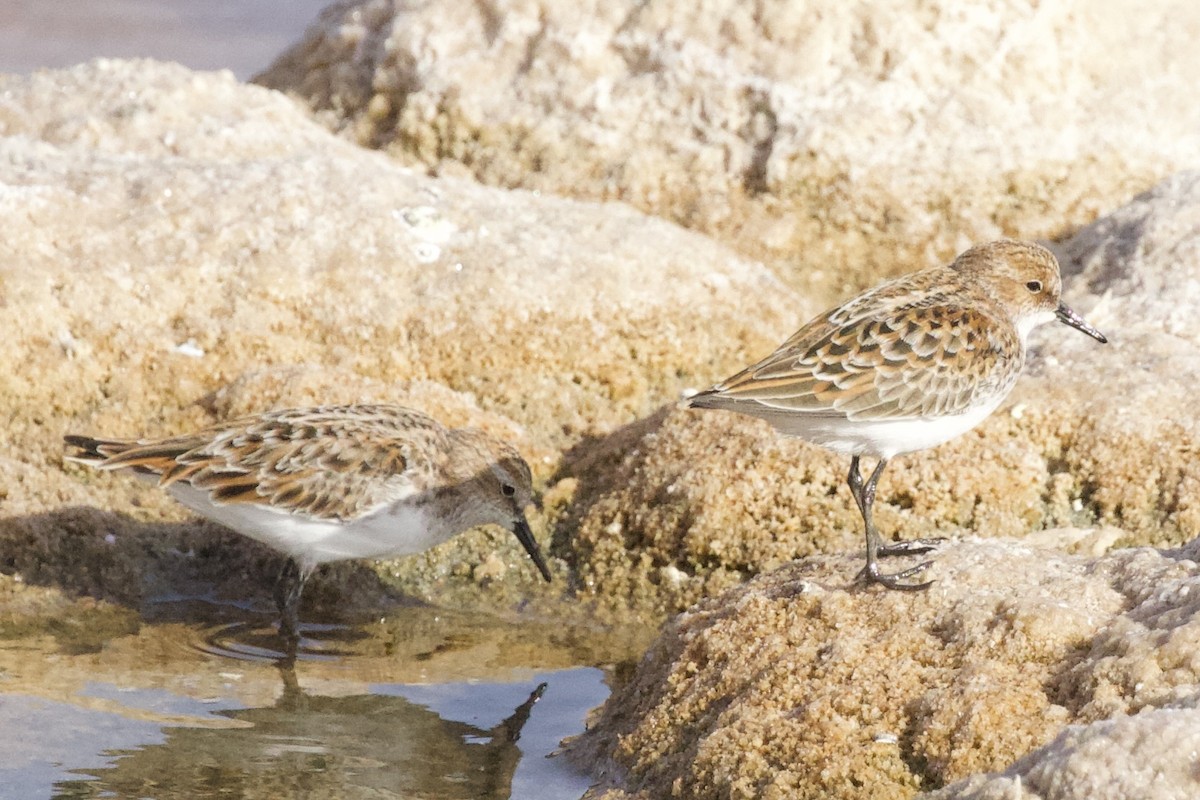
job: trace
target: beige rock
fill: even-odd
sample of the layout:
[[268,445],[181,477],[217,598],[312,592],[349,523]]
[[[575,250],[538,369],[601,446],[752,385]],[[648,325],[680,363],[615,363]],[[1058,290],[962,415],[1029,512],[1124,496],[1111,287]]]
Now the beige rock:
[[1057,238],[1200,156],[1200,114],[1190,88],[1200,81],[1200,9],[1168,0],[1095,3],[927,2],[707,2],[701,12],[689,1],[576,3],[557,0],[450,1],[433,4],[367,0],[331,7],[298,43],[257,79],[305,100],[325,123],[359,143],[384,149],[403,163],[447,174],[469,173],[489,184],[530,188],[592,199],[616,198],[726,240],[744,253],[784,264],[784,278],[827,299],[1002,234]]
[[776,339],[810,310],[767,271],[703,237],[615,204],[583,203],[423,176],[329,134],[278,92],[239,84],[227,73],[196,73],[168,63],[101,60],[63,71],[0,78],[0,211],[6,226],[0,245],[0,290],[9,336],[0,358],[0,406],[5,412],[4,516],[36,514],[65,503],[137,510],[144,519],[182,516],[159,494],[133,481],[60,468],[63,432],[162,435],[271,405],[356,400],[408,402],[456,424],[480,424],[517,441],[543,476],[551,470],[559,449],[642,416],[704,375],[729,369]]
[[[1173,554],[1144,549],[1124,550],[1096,559],[1069,556],[1007,540],[970,540],[946,545],[933,572],[938,581],[926,592],[906,593],[864,588],[853,581],[861,561],[851,557],[822,557],[791,564],[698,605],[671,622],[628,684],[612,695],[592,730],[571,746],[575,754],[600,766],[605,783],[593,796],[614,798],[906,798],[977,773],[1004,769],[1021,755],[1060,738],[1004,775],[1041,775],[1033,788],[1050,786],[1056,762],[1097,777],[1075,783],[1075,792],[1119,771],[1124,794],[1100,794],[1096,797],[1184,797],[1200,791],[1194,771],[1182,763],[1161,773],[1132,763],[1155,743],[1195,742],[1195,712],[1153,710],[1195,705],[1200,695],[1200,661],[1194,657],[1200,635],[1200,573],[1193,550]],[[1179,750],[1156,754],[1154,763],[1189,760]],[[1130,726],[1118,717],[1138,712],[1159,714]],[[1065,725],[1112,722],[1060,735]],[[1085,797],[1087,793],[1046,793],[1038,797]],[[1139,730],[1156,738],[1139,742]]]
[[1078,233],[1060,249],[1064,271],[1078,274],[1073,281],[1080,311],[1112,334],[1109,348],[1081,348],[1079,341],[1066,341],[1053,362],[1046,360],[1044,385],[1056,385],[1083,399],[1070,405],[1082,413],[1064,432],[1072,442],[1065,455],[1064,467],[1081,478],[1081,488],[1100,516],[1138,535],[1131,541],[1150,543],[1156,540],[1145,534],[1162,529],[1164,542],[1185,542],[1200,534],[1200,422],[1194,408],[1200,385],[1200,329],[1195,323],[1200,295],[1200,172],[1185,172],[1174,176]]
[[[973,432],[933,450],[902,456],[883,474],[875,517],[883,533],[904,538],[968,533],[1014,537],[1055,527],[1061,548],[1098,555],[1113,546],[1179,544],[1200,535],[1200,421],[1193,408],[1200,385],[1200,328],[1195,325],[1200,293],[1200,173],[1181,173],[1081,232],[1060,249],[1068,279],[1067,300],[1111,337],[1107,346],[1055,324],[1034,333],[1031,367],[1006,405]],[[782,439],[767,424],[732,414],[671,409],[630,426],[588,456],[563,464],[574,483],[574,505],[561,530],[570,531],[583,584],[597,596],[659,612],[679,610],[748,576],[802,556],[862,549],[861,519],[844,484],[849,460],[800,441]],[[1090,529],[1081,539],[1068,529]]]
[[1007,800],[1015,796],[1028,800],[1124,800],[1133,796],[1157,800],[1189,800],[1200,791],[1192,754],[1200,748],[1200,713],[1189,700],[1190,707],[1152,710],[1130,717],[1120,717],[1084,726],[1069,726],[1049,744],[1029,754],[998,775],[972,777],[923,796],[929,800]]
[[[849,459],[800,440],[781,437],[766,423],[733,414],[671,409],[612,436],[608,452],[592,453],[588,460],[565,467],[578,474],[573,506],[559,527],[573,548],[582,584],[595,596],[643,612],[660,613],[678,610],[756,574],[798,558],[829,552],[862,551],[862,520],[845,485]],[[1086,513],[1074,514],[1066,497],[1045,499],[1055,479],[1049,462],[1054,442],[1044,449],[1037,440],[1039,428],[1032,414],[1019,421],[1003,413],[982,428],[940,448],[899,458],[881,481],[875,518],[882,531],[906,538],[986,531],[991,535],[1017,536],[1053,521],[1086,520]]]

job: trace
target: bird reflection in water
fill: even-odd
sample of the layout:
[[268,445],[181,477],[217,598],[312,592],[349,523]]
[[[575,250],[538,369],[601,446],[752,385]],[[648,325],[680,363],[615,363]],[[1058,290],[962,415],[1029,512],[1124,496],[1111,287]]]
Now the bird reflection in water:
[[216,796],[249,798],[308,797],[371,798],[375,797],[503,800],[510,798],[513,776],[522,754],[516,741],[547,685],[542,682],[507,718],[488,729],[440,717],[437,713],[401,697],[375,694],[344,697],[319,696],[306,693],[299,685],[291,658],[277,661],[285,689],[274,706],[219,712],[246,725],[242,728],[222,729],[181,727],[165,729],[165,742],[122,755],[112,767],[87,771],[95,777],[57,786],[67,797],[130,797],[185,798]]

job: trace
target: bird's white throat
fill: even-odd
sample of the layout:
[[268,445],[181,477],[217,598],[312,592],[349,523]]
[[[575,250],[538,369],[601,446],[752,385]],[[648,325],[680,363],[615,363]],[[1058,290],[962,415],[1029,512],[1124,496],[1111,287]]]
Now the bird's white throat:
[[1022,343],[1026,343],[1030,332],[1041,325],[1054,321],[1056,318],[1056,313],[1052,310],[1040,310],[1033,312],[1019,315],[1015,318],[1014,323]]

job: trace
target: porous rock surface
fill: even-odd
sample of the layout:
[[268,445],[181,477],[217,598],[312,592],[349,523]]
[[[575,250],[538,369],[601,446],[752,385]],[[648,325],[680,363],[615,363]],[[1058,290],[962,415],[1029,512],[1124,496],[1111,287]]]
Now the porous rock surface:
[[1182,707],[1156,709],[1087,725],[1069,726],[1049,744],[1026,755],[1001,773],[968,778],[925,796],[929,800],[1007,800],[1015,796],[1028,800],[1125,800],[1134,796],[1156,800],[1190,800],[1199,790],[1193,755],[1200,747],[1200,715],[1193,697]]
[[[791,564],[699,604],[671,621],[627,685],[613,694],[589,732],[572,744],[573,752],[595,764],[602,781],[589,798],[906,798],[947,786],[933,797],[1009,798],[1026,787],[1036,798],[1186,798],[1200,793],[1193,757],[1200,690],[1200,577],[1195,548],[1174,552],[1127,548],[1092,560],[1002,539],[949,543],[939,555],[935,584],[926,592],[892,592],[856,583],[857,557],[819,557]],[[1006,771],[955,783],[975,773]]]
[[[910,536],[947,533],[957,536],[936,556],[927,593],[886,592],[855,583],[862,555],[812,556],[705,599],[673,620],[625,687],[606,704],[591,733],[573,746],[602,779],[593,798],[901,798],[1171,800],[1200,796],[1194,753],[1200,738],[1200,627],[1198,550],[1200,474],[1195,457],[1200,439],[1194,407],[1200,364],[1195,314],[1200,305],[1200,173],[1177,173],[1057,247],[1067,279],[1067,300],[1111,337],[1106,347],[1054,325],[1036,336],[1037,354],[1012,401],[976,431],[933,451],[899,459],[883,479],[877,517],[882,529]],[[860,548],[860,523],[841,484],[844,460],[778,437],[759,423],[671,409],[613,436],[614,478],[593,494],[579,482],[580,572],[596,590],[648,596],[662,608],[677,608],[818,546]],[[1114,549],[1113,545],[1180,543],[1181,550]]]
[[[900,594],[857,586],[861,526],[844,486],[845,460],[733,415],[675,410],[669,402],[763,355],[820,307],[888,274],[945,260],[967,245],[1005,232],[1027,238],[1067,231],[1197,157],[1197,14],[1186,7],[1117,0],[1096,13],[1080,4],[874,4],[686,6],[675,2],[561,7],[546,3],[340,3],[262,79],[307,99],[323,121],[394,159],[336,138],[277,93],[154,62],[103,61],[28,77],[0,77],[0,295],[10,335],[0,358],[6,453],[0,461],[0,558],[6,607],[22,609],[21,626],[66,613],[45,584],[133,606],[203,560],[239,594],[268,574],[259,548],[195,522],[138,482],[61,465],[62,433],[163,434],[268,407],[354,400],[406,402],[456,424],[478,424],[517,442],[549,484],[534,529],[554,532],[556,585],[585,614],[591,599],[655,615],[701,603],[675,620],[576,751],[601,766],[603,797],[817,797],[1004,796],[1016,786],[1050,800],[1158,785],[1166,796],[1195,796],[1194,776],[1166,758],[1195,745],[1197,552],[1107,551],[1112,545],[1184,543],[1200,531],[1197,419],[1200,176],[1180,172],[1060,245],[1070,301],[1112,338],[1107,347],[1055,326],[1036,335],[1038,353],[1009,404],[976,431],[933,451],[899,459],[884,477],[876,519],[888,534],[958,536],[938,556],[929,593]],[[468,537],[420,560],[405,585],[465,606],[481,584],[506,586],[486,603],[507,608],[539,585],[510,536]],[[479,186],[463,172],[496,185],[628,202],[722,238],[749,255],[770,255],[802,296],[713,241],[624,207]],[[335,573],[372,608],[385,587],[362,581],[362,565],[346,565]],[[106,631],[136,630],[129,613],[98,603]],[[1154,34],[1155,48],[1123,47]]]
[[745,3],[738,0],[574,2],[563,0],[439,1],[363,0],[336,4],[257,80],[303,99],[328,126],[367,146],[382,148],[402,162],[442,174],[468,173],[488,184],[523,187],[592,199],[618,199],[728,241],[742,252],[780,264],[783,278],[826,299],[997,236],[1059,237],[1200,157],[1200,113],[1190,88],[1200,81],[1200,8],[1167,0],[1106,2],[892,2],[885,0]]
[[[0,289],[8,336],[0,357],[0,407],[5,412],[2,515],[36,538],[41,513],[66,505],[95,505],[153,519],[183,517],[163,495],[128,478],[60,465],[64,432],[159,436],[274,406],[363,400],[408,403],[453,424],[481,424],[521,446],[541,476],[552,470],[558,449],[645,415],[701,375],[727,369],[774,342],[807,309],[762,266],[745,261],[711,240],[618,204],[602,205],[484,187],[468,180],[428,178],[328,133],[285,96],[239,83],[227,73],[199,73],[156,62],[100,60],[66,70],[0,77]],[[497,534],[507,561],[519,564],[519,547]],[[443,552],[442,566],[478,563]]]
[[1085,399],[1088,410],[1075,424],[1070,459],[1074,470],[1087,477],[1087,494],[1101,516],[1122,527],[1139,533],[1161,528],[1169,541],[1184,542],[1200,534],[1200,428],[1194,400],[1200,390],[1200,325],[1195,324],[1200,310],[1200,172],[1184,171],[1168,178],[1079,232],[1059,248],[1060,261],[1077,298],[1076,307],[1111,336],[1110,346],[1088,349],[1088,340],[1070,336],[1049,362],[1037,386],[1055,386]]
[[[1200,288],[1200,173],[1184,172],[1170,178],[1058,246],[1067,280],[1066,300],[1110,337],[1106,346],[1061,325],[1049,324],[1033,334],[1031,363],[1010,400],[979,428],[940,447],[896,458],[882,476],[875,517],[884,534],[907,538],[934,535],[1023,536],[1030,532],[1064,527],[1100,529],[1080,540],[1058,536],[1057,545],[1093,554],[1112,546],[1180,544],[1200,535],[1200,421],[1193,408],[1200,385]],[[573,482],[574,504],[560,531],[573,547],[584,587],[597,595],[670,612],[756,573],[816,552],[862,551],[862,523],[844,482],[849,460],[804,442],[780,438],[766,423],[729,413],[668,408],[617,433],[563,469]]]

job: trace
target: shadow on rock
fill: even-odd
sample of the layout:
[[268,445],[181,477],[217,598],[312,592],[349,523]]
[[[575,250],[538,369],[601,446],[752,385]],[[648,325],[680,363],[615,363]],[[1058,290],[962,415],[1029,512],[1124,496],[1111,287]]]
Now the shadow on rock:
[[[198,602],[228,611],[275,613],[270,593],[283,559],[267,548],[209,522],[145,523],[126,515],[78,505],[45,513],[0,520],[0,573],[16,575],[26,585],[52,588],[72,598],[88,598],[136,610],[143,621],[189,621],[196,612]],[[320,618],[336,607],[338,621],[368,614],[401,601],[366,563],[348,562],[324,567],[315,574],[311,594],[305,597],[305,618]],[[36,617],[45,614],[45,604],[28,603],[24,608],[14,599],[16,617]]]

